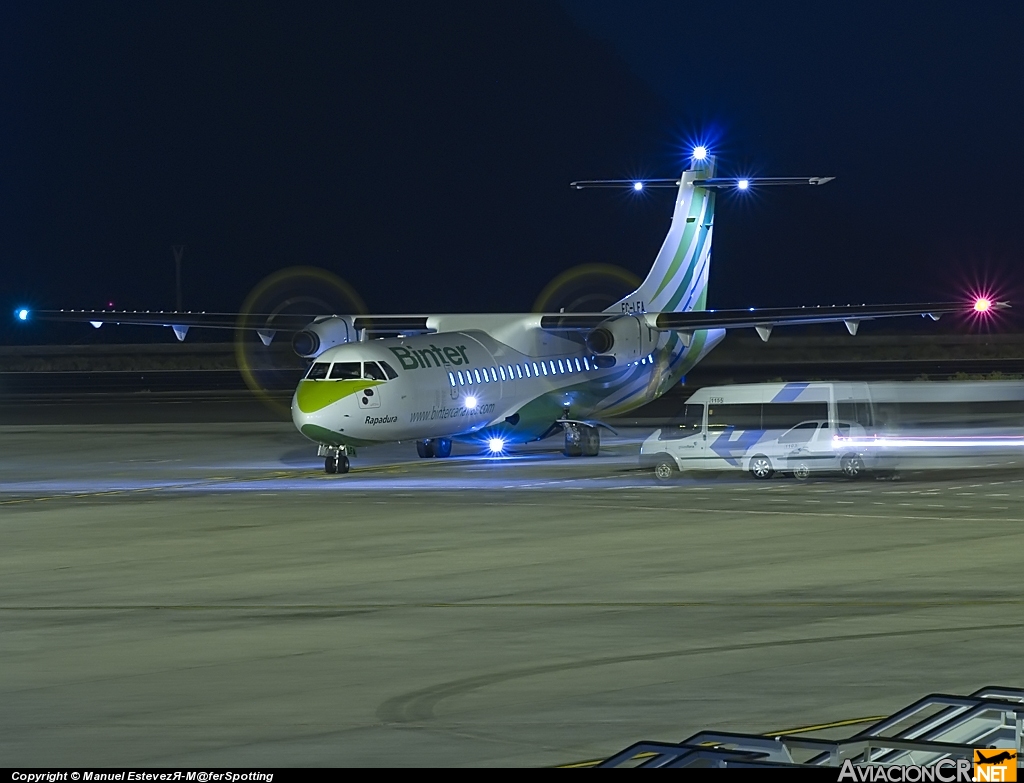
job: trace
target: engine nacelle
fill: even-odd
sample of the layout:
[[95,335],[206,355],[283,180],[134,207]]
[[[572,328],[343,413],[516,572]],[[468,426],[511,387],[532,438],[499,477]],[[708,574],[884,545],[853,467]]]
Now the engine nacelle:
[[317,319],[293,336],[292,343],[293,350],[301,357],[309,359],[314,358],[330,348],[356,340],[357,336],[351,318],[335,316],[328,316]]
[[616,364],[626,364],[641,360],[647,356],[654,350],[656,343],[656,335],[639,316],[620,316],[608,320],[592,330],[586,337],[586,345],[599,359],[603,357],[614,358]]

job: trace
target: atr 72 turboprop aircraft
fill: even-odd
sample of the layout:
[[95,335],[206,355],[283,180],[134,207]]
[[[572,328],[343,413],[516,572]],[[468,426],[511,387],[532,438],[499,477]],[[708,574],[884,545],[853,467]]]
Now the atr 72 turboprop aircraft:
[[[274,320],[258,332],[267,344],[276,331],[292,331],[294,351],[313,362],[293,395],[291,410],[296,428],[318,446],[328,473],[347,473],[356,447],[385,442],[415,440],[420,457],[449,457],[453,439],[474,442],[497,454],[510,444],[538,440],[563,432],[567,457],[597,455],[603,418],[619,415],[655,399],[671,388],[723,338],[727,328],[753,327],[765,341],[775,326],[843,321],[853,335],[861,320],[969,311],[972,305],[957,303],[709,311],[705,308],[717,189],[779,185],[822,185],[832,177],[741,179],[715,177],[715,162],[703,147],[695,149],[691,165],[678,179],[629,182],[606,180],[572,183],[574,187],[670,187],[678,190],[670,229],[647,277],[635,291],[601,313],[384,315],[380,316],[317,315]],[[235,328],[234,314],[18,310],[17,318],[107,323],[170,325],[181,340],[190,327]],[[1007,305],[981,299],[972,306],[979,311]]]

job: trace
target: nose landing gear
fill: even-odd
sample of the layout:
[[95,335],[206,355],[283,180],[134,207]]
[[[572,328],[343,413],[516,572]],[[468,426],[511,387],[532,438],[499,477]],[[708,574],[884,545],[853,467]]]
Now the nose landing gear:
[[355,457],[354,450],[344,446],[338,446],[320,445],[317,455],[325,458],[325,473],[330,474],[345,474],[349,472],[350,468],[349,454]]
[[350,463],[348,457],[344,455],[339,455],[335,457],[328,456],[325,460],[325,472],[329,474],[344,474],[350,471]]

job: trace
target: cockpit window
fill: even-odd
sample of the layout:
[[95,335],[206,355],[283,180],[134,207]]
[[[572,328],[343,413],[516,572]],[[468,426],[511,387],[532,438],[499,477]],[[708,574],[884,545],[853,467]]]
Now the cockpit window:
[[327,378],[330,363],[322,362],[315,362],[310,368],[306,376],[307,379],[318,380]]
[[388,380],[392,380],[398,377],[398,373],[385,361],[380,361],[379,363],[382,367],[386,375]]
[[387,377],[382,369],[378,365],[376,362],[364,362],[363,367],[363,377],[368,379],[382,381],[386,381]]
[[333,380],[346,379],[361,379],[361,362],[334,362],[329,378]]

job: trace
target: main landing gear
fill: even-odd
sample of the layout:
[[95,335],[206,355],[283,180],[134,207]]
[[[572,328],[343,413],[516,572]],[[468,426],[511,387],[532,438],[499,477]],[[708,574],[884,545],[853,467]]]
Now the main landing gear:
[[431,457],[445,458],[451,456],[452,442],[450,438],[436,438],[416,441],[416,445],[417,453],[420,458],[433,458]]
[[569,457],[590,456],[598,456],[600,448],[600,438],[599,431],[596,427],[578,423],[565,423],[563,427],[565,439],[564,454]]
[[347,474],[350,469],[349,452],[355,457],[354,450],[344,446],[335,446],[321,445],[318,450],[318,456],[325,457],[325,473],[330,474]]

